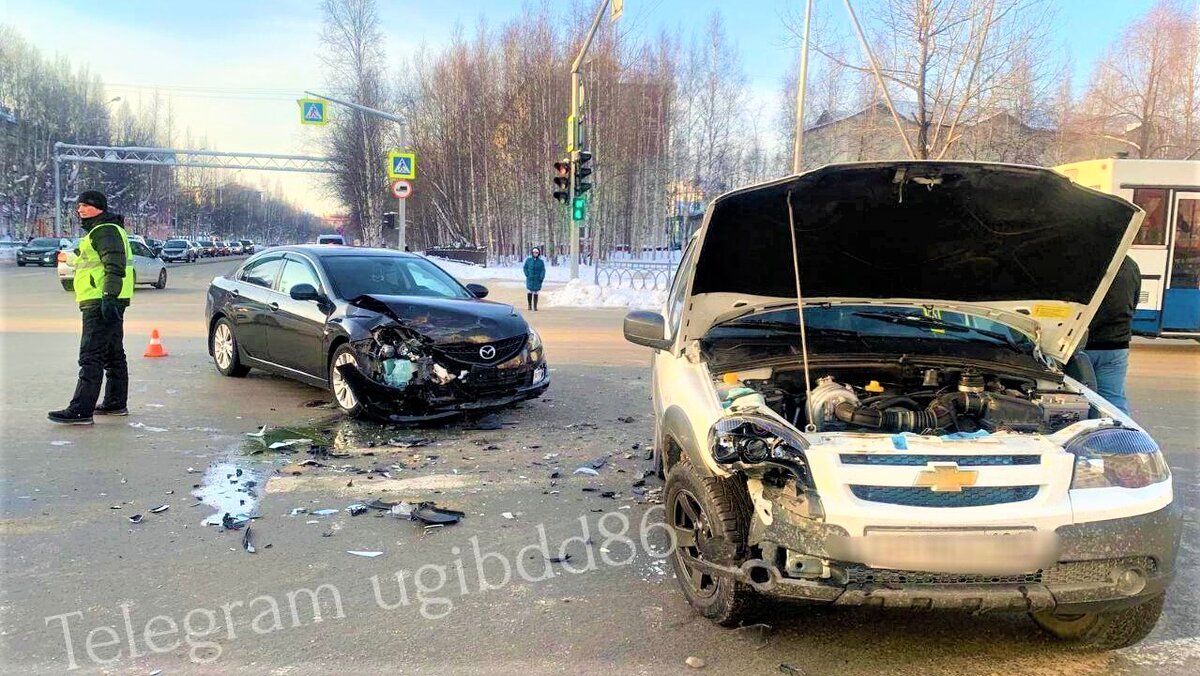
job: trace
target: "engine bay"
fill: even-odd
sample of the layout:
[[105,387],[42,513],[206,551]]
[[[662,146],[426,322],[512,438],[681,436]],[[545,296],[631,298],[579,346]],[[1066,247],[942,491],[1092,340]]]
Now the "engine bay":
[[771,367],[717,374],[717,388],[727,407],[756,402],[769,407],[799,429],[890,433],[909,432],[928,435],[1001,431],[1048,434],[1098,414],[1083,395],[1068,390],[1061,382],[988,372],[974,367],[952,367],[906,363],[877,364],[829,367],[812,366],[812,390],[808,391],[802,366]]

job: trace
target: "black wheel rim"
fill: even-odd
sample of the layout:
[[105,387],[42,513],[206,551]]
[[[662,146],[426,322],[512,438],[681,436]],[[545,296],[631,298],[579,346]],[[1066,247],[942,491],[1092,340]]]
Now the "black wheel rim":
[[711,528],[699,502],[693,494],[685,489],[676,493],[671,506],[671,523],[676,539],[675,557],[684,582],[695,596],[703,598],[711,597],[717,590],[717,582],[715,578],[695,565],[693,560],[703,560],[702,547],[707,540],[712,537]]

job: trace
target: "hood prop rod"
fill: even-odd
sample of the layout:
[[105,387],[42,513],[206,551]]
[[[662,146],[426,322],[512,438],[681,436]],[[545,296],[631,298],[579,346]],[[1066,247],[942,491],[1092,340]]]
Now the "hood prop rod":
[[[786,196],[788,215],[789,234],[791,239],[799,326],[802,356],[806,390],[806,399],[812,393],[812,388],[806,337],[806,324],[804,316],[804,308],[798,259],[798,242],[796,235],[792,202],[792,192],[789,190]],[[810,419],[805,426],[805,432],[814,433],[818,430]]]

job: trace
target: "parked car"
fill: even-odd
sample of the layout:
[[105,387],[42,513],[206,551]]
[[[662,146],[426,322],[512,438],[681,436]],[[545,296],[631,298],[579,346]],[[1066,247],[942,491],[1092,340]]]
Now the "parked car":
[[243,255],[243,247],[240,241],[236,240],[229,241],[230,250],[232,255]]
[[18,266],[23,267],[28,264],[42,267],[56,264],[58,252],[69,247],[71,240],[66,238],[50,237],[34,238],[18,249],[16,260]]
[[148,248],[157,256],[161,253],[164,243],[162,240],[147,238],[145,242]]
[[179,239],[172,239],[166,241],[161,250],[160,254],[160,258],[166,262],[192,262],[196,260],[197,256],[196,251],[190,243],[185,240]]
[[241,240],[242,247],[244,255],[253,255],[256,251],[255,243],[251,240]]
[[253,366],[332,391],[336,403],[346,414],[403,423],[442,418],[470,411],[499,407],[540,396],[550,384],[541,338],[510,305],[486,301],[487,288],[474,284],[464,286],[425,257],[390,250],[315,246],[288,246],[259,253],[245,262],[232,277],[216,277],[209,288],[206,305],[210,353],[222,375],[243,377]]
[[213,257],[217,255],[217,248],[215,244],[212,240],[197,240],[196,244],[200,249],[204,257]]
[[[134,255],[134,284],[149,284],[157,289],[165,289],[167,282],[167,272],[165,263],[151,252],[147,245],[136,236],[129,236],[131,249]],[[77,256],[78,239],[72,241],[69,248],[58,253],[57,262],[57,275],[64,290],[73,292],[74,263]]]
[[232,254],[230,242],[222,240],[217,243],[219,245],[220,255],[224,256],[228,256]]
[[1145,214],[1127,201],[1077,185],[1053,170],[1000,164],[903,161],[837,165],[724,194],[710,204],[702,226],[686,251],[662,312],[632,312],[625,320],[626,339],[651,348],[655,462],[665,475],[665,518],[678,544],[670,557],[683,594],[697,611],[722,625],[735,625],[754,597],[783,596],[823,603],[1024,612],[1051,635],[1092,648],[1111,649],[1138,643],[1155,626],[1176,567],[1182,507],[1173,497],[1171,474],[1157,443],[1132,419],[1065,371]]
[[318,236],[317,240],[317,244],[326,244],[345,245],[346,243],[344,237],[338,234],[323,234]]

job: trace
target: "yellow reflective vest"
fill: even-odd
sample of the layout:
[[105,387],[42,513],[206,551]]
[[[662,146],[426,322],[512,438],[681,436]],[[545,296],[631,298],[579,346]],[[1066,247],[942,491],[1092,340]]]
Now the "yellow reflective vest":
[[88,301],[100,300],[103,295],[104,283],[106,275],[103,264],[92,242],[92,235],[97,229],[107,227],[117,228],[126,251],[126,262],[125,273],[118,298],[128,300],[132,299],[134,287],[134,259],[128,236],[123,228],[113,223],[101,223],[92,228],[79,242],[79,253],[74,264],[74,289],[76,301],[81,305]]

